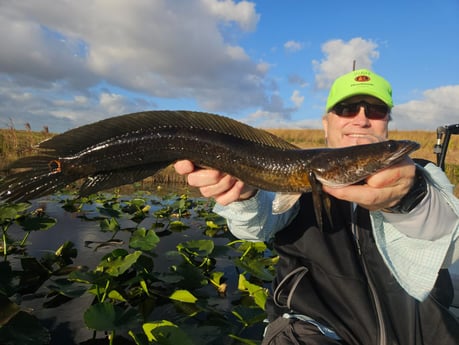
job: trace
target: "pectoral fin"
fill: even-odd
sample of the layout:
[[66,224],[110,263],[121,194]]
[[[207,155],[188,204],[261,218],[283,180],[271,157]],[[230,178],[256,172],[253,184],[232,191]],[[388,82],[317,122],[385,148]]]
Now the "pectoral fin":
[[289,210],[297,201],[300,197],[302,193],[276,193],[275,197],[272,203],[272,213],[275,214],[281,214]]
[[79,196],[87,196],[96,192],[136,182],[153,175],[170,164],[170,162],[155,162],[155,163],[130,167],[117,170],[112,170],[96,174],[87,178],[87,179],[80,188],[79,192]]
[[321,183],[317,179],[313,172],[309,172],[309,181],[311,185],[312,191],[312,196],[314,208],[314,212],[316,217],[318,227],[319,227],[320,231],[323,231],[323,226],[322,207],[324,207],[329,223],[333,227],[332,217],[331,212],[331,202],[328,194],[323,192]]

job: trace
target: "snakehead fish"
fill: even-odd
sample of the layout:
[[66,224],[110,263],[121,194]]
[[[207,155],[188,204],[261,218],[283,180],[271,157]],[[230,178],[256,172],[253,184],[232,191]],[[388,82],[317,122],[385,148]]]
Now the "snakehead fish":
[[[273,213],[280,213],[291,207],[301,193],[313,190],[317,200],[321,184],[340,186],[357,183],[377,171],[396,163],[405,155],[419,148],[417,143],[410,141],[388,141],[336,149],[301,149],[264,130],[257,129],[226,117],[207,113],[188,111],[146,111],[111,118],[73,129],[40,143],[38,155],[18,159],[7,168],[16,172],[6,177],[0,186],[0,199],[9,202],[17,202],[29,200],[52,193],[77,180],[85,179],[79,191],[81,197],[98,191],[126,184],[130,184],[152,175],[161,169],[180,159],[189,159],[197,165],[218,169],[236,177],[257,188],[278,192],[273,208]],[[317,216],[320,211],[315,200]]]

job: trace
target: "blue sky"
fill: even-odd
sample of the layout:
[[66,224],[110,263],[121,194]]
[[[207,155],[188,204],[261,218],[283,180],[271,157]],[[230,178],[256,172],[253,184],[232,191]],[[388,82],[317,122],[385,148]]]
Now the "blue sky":
[[254,126],[268,128],[320,128],[328,90],[334,78],[351,70],[354,59],[358,68],[368,68],[382,75],[392,83],[395,104],[391,129],[409,130],[414,129],[435,130],[437,126],[459,122],[459,0],[378,1],[355,1],[261,0],[257,1],[211,0],[83,0],[76,1],[48,0],[21,1],[4,0],[0,2],[0,28],[3,33],[0,37],[0,128],[14,127],[22,130],[27,122],[35,131],[47,126],[51,132],[60,132],[108,117],[144,110],[167,109],[186,109],[212,112],[229,116]]

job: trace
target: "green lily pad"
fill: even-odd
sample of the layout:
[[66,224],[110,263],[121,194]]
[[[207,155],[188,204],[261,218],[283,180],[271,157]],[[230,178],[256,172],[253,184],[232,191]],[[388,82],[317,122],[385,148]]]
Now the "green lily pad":
[[41,324],[37,318],[25,312],[20,311],[4,326],[0,330],[0,344],[23,345],[45,345],[50,343],[51,339],[49,331]]
[[150,251],[154,249],[160,240],[155,231],[151,230],[146,230],[144,227],[135,231],[131,236],[129,246],[132,248],[139,249],[143,251]]
[[[118,276],[122,274],[128,270],[137,260],[141,256],[142,252],[137,250],[136,252],[122,256],[115,256],[111,255],[104,257],[104,260],[97,266],[97,270],[105,272],[112,276]],[[116,250],[111,253],[116,255]]]
[[32,215],[20,219],[19,222],[24,231],[42,231],[47,230],[54,226],[57,222],[58,221],[54,218],[49,217],[42,215]]
[[132,309],[127,309],[108,303],[97,303],[88,308],[84,314],[84,320],[87,327],[99,331],[108,331],[129,329],[136,326],[140,321],[140,316],[136,310]]
[[20,307],[15,303],[10,300],[9,298],[2,294],[0,294],[0,326],[2,326],[5,324],[12,318],[20,311]]
[[175,290],[169,297],[170,299],[182,302],[189,303],[195,303],[198,299],[192,294],[187,290]]
[[177,249],[180,253],[180,251],[184,251],[190,254],[197,256],[207,256],[211,254],[214,249],[214,242],[211,240],[191,240],[193,241],[189,241],[181,243],[177,245]]
[[166,320],[161,320],[163,321],[158,321],[144,324],[143,329],[148,338],[149,341],[161,345],[194,345],[189,336],[176,325],[171,322]]
[[20,217],[20,213],[21,213],[25,211],[29,208],[30,208],[30,204],[26,203],[21,203],[17,204],[4,204],[0,205],[0,224],[4,224],[12,221]]

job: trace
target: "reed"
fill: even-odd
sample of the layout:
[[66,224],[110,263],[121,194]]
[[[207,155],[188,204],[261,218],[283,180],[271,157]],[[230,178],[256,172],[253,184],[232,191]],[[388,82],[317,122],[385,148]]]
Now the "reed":
[[12,127],[5,129],[0,129],[0,170],[4,169],[7,164],[18,158],[32,154],[34,151],[34,147],[40,142],[53,136],[54,135],[44,130],[40,132],[30,130],[30,126],[26,126],[26,130],[18,130]]
[[[421,158],[437,163],[437,158],[434,152],[434,147],[437,136],[435,131],[402,131],[392,130],[390,133],[390,139],[399,140],[410,140],[418,142],[421,146],[420,149],[411,154],[411,158]],[[268,131],[302,148],[325,147],[324,135],[322,130],[304,129],[268,129]],[[455,187],[454,191],[455,195],[459,197],[459,136],[451,136],[447,152],[445,166],[445,173]]]
[[[47,131],[46,127],[41,132],[32,131],[29,126],[24,130],[17,130],[12,127],[5,129],[0,129],[0,170],[4,170],[7,164],[20,157],[32,154],[34,150],[35,145],[53,135]],[[398,131],[394,130],[390,132],[390,139],[399,140],[411,140],[419,142],[421,146],[419,150],[410,155],[414,158],[421,158],[429,160],[436,163],[437,159],[433,149],[436,142],[436,131]],[[324,147],[325,143],[323,131],[316,129],[268,129],[268,131],[302,148],[307,148]],[[459,136],[452,136],[449,145],[446,158],[445,171],[450,180],[455,186],[455,195],[459,197]],[[147,180],[148,185],[154,184],[181,183],[185,183],[185,179],[181,176],[178,176],[170,166],[153,178]]]

